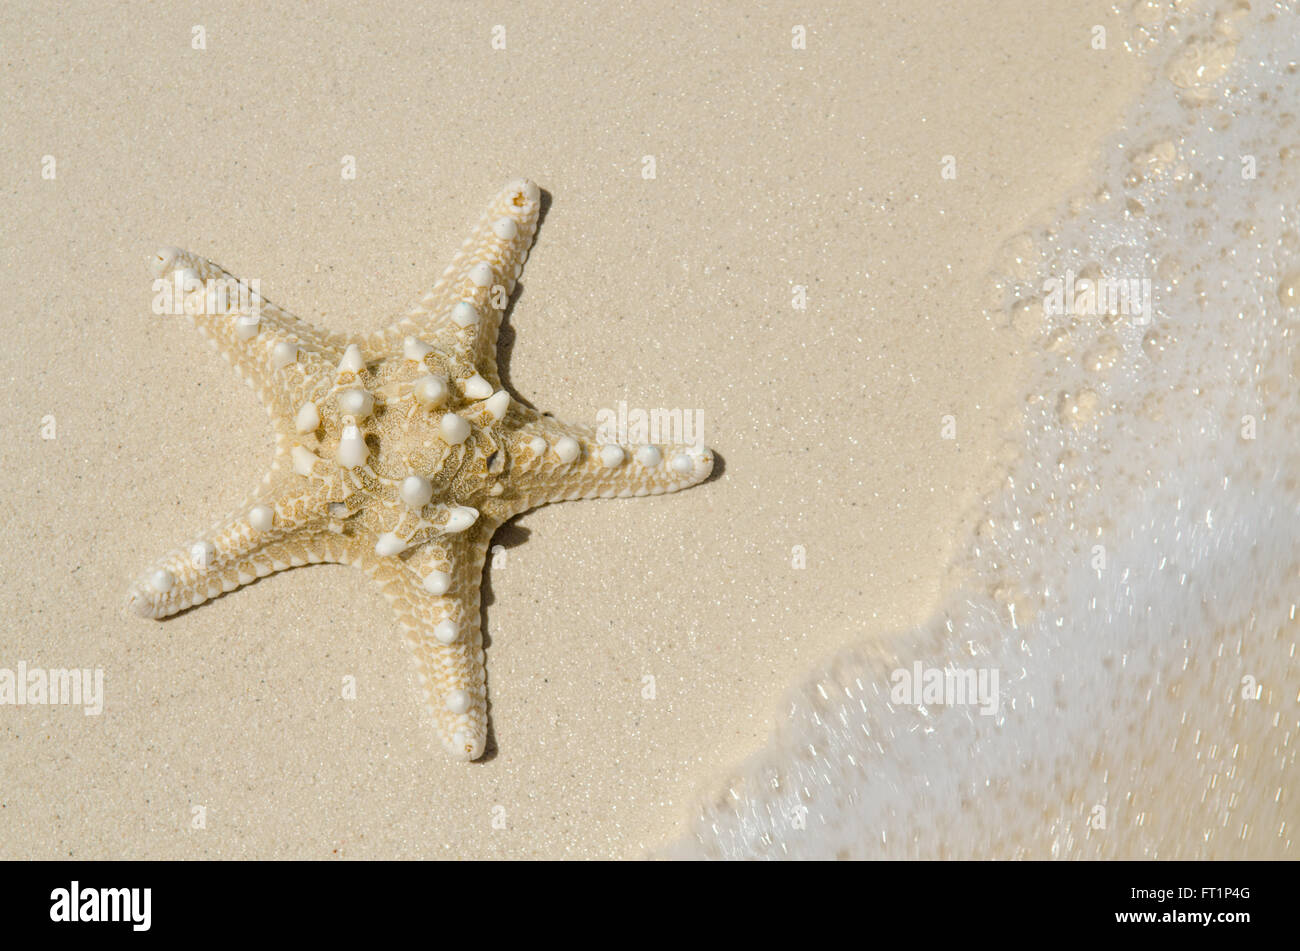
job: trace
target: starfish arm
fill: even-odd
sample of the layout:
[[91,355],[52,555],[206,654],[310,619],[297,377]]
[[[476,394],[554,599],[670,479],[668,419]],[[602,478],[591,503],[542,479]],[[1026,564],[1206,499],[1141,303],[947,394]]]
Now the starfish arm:
[[539,189],[534,183],[523,179],[510,182],[495,198],[440,279],[409,313],[387,328],[368,338],[364,348],[374,353],[399,350],[408,336],[434,343],[451,354],[458,364],[468,369],[467,376],[476,369],[495,389],[500,387],[496,361],[497,338],[502,316],[511,296],[535,236],[541,203]]
[[318,503],[314,493],[274,495],[265,490],[235,513],[183,547],[171,551],[152,566],[129,588],[128,606],[140,616],[161,619],[211,599],[271,573],[295,566],[324,562],[353,564],[356,560],[350,539],[330,531],[324,521],[314,516]]
[[593,429],[564,423],[537,413],[512,434],[516,462],[512,473],[513,497],[508,501],[506,511],[511,515],[551,502],[597,498],[623,498],[672,493],[702,482],[712,472],[714,456],[706,447],[679,444],[627,447],[599,442]]
[[454,536],[442,536],[420,547],[409,559],[391,558],[377,559],[367,565],[393,608],[415,660],[418,676],[443,746],[452,756],[466,761],[477,759],[484,751],[487,733],[486,684],[480,613],[480,591],[486,554],[496,524],[482,519],[472,530]]
[[[254,286],[241,282],[216,264],[193,253],[174,248],[159,250],[152,261],[156,282],[155,310],[165,304],[169,313],[184,313],[245,382],[252,386],[273,416],[290,410],[287,397],[306,388],[310,379],[339,361],[346,348],[347,338],[318,328],[262,298]],[[185,293],[185,288],[201,288]]]

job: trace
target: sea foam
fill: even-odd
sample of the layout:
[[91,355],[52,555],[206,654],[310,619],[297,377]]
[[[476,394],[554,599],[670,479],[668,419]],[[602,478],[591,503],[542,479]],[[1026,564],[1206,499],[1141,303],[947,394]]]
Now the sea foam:
[[[1001,488],[983,501],[953,568],[952,597],[924,626],[845,651],[795,692],[773,738],[718,795],[701,804],[688,834],[663,853],[675,857],[867,858],[876,857],[1293,857],[1299,810],[1294,789],[1298,719],[1297,602],[1300,598],[1300,414],[1295,396],[1300,333],[1300,22],[1293,3],[1230,3],[1192,12],[1143,2],[1131,42],[1163,66],[1103,151],[1093,188],[1063,204],[1048,226],[1010,242],[998,273],[1007,306],[994,315],[1031,350],[1011,462]],[[1044,297],[1069,275],[1073,281],[1149,281],[1150,316],[1113,301],[1045,313]],[[998,673],[996,710],[946,695],[926,697],[897,690],[912,670]]]

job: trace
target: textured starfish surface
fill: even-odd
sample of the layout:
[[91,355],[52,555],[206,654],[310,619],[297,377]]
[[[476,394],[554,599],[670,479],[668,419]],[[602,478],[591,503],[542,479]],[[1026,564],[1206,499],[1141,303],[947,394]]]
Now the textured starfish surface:
[[481,633],[480,588],[490,538],[503,521],[530,508],[559,500],[640,496],[670,492],[701,482],[713,469],[709,450],[685,445],[624,447],[598,443],[593,429],[561,423],[513,400],[500,384],[496,361],[498,327],[536,232],[541,198],[536,184],[519,179],[500,192],[439,281],[412,311],[384,330],[353,340],[315,328],[254,294],[221,293],[235,280],[218,266],[191,253],[165,248],[154,261],[155,274],[180,290],[190,319],[257,393],[274,422],[276,449],[270,470],[245,505],[197,539],[165,556],[132,585],[127,602],[142,617],[164,618],[278,570],[311,563],[342,563],[360,567],[378,582],[402,625],[442,743],[454,757],[472,761],[484,752],[487,730],[485,672]]

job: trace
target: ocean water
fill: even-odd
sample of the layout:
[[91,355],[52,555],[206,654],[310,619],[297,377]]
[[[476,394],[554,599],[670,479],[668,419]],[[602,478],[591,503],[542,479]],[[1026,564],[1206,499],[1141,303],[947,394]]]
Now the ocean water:
[[[1300,21],[1295,2],[1143,3],[1131,9],[1131,35],[1110,38],[1151,59],[1154,78],[1104,149],[1092,183],[1002,250],[994,277],[1006,307],[991,314],[1030,351],[1019,417],[1009,433],[1006,480],[982,503],[951,573],[952,597],[927,625],[844,651],[794,692],[768,745],[699,808],[688,834],[663,853],[675,857],[776,858],[1109,858],[1296,857],[1300,666],[1296,656],[1300,591],[1300,345]],[[1099,304],[1087,298],[1090,280],[1116,292]]]

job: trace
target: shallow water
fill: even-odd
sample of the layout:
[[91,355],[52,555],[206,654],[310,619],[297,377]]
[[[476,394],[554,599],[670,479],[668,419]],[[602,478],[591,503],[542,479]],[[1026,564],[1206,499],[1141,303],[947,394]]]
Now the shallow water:
[[[1159,65],[1155,78],[1104,151],[1092,189],[1064,201],[1047,226],[1009,242],[997,267],[1007,306],[994,316],[1032,352],[1004,485],[983,503],[953,571],[953,597],[929,624],[846,652],[795,691],[777,734],[717,797],[702,804],[690,834],[667,851],[677,857],[1294,857],[1297,675],[1300,414],[1295,396],[1300,308],[1300,25],[1294,3],[1226,3],[1189,13],[1141,3],[1128,41]],[[1100,307],[1078,291],[1097,279],[1120,281],[1135,294]],[[1056,288],[1071,288],[1072,313],[1045,313],[1045,302]]]

